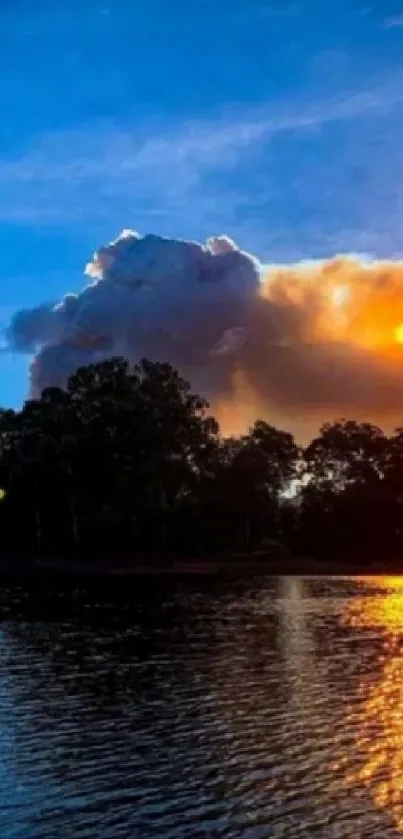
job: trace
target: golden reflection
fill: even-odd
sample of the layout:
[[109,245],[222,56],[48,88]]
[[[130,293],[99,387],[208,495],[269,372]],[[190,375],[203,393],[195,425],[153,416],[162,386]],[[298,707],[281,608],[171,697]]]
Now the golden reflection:
[[344,760],[344,766],[333,767],[344,770],[344,784],[350,789],[364,788],[369,791],[376,806],[389,813],[398,831],[403,834],[403,617],[403,577],[380,577],[361,579],[368,590],[368,594],[354,599],[347,605],[344,615],[345,622],[352,627],[381,630],[383,638],[382,651],[379,659],[382,667],[379,680],[375,683],[365,676],[360,682],[358,700],[352,705],[345,724],[357,732],[354,754]]
[[[377,577],[368,577],[356,578],[364,584],[368,590],[367,594],[360,597],[353,598],[351,603],[347,606],[344,616],[345,622],[352,626],[367,628],[375,627],[392,633],[403,630],[403,577],[381,576]],[[376,588],[376,594],[372,590]]]
[[398,575],[394,576],[390,575],[360,575],[353,578],[367,588],[376,588],[383,592],[386,591],[394,591],[398,589],[403,589],[403,575]]

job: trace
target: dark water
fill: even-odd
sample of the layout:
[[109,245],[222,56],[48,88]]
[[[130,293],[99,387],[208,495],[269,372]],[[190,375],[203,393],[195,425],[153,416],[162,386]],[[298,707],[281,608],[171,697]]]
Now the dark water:
[[320,839],[394,839],[403,833],[403,581],[395,578],[335,580],[269,578],[244,582],[144,582],[105,591],[1,589],[0,594],[1,622],[0,627],[0,839],[80,839],[230,837],[291,837]]

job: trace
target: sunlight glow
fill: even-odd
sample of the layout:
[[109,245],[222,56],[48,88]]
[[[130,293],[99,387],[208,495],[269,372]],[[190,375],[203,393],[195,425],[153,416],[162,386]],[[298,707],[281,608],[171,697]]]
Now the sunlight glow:
[[342,306],[347,299],[349,295],[349,290],[348,286],[336,286],[332,288],[331,295],[332,301],[334,306],[338,307]]
[[398,833],[403,833],[403,802],[402,789],[403,767],[403,710],[402,695],[403,673],[402,639],[403,627],[403,577],[369,577],[360,579],[367,592],[363,597],[355,598],[347,605],[344,617],[346,624],[361,629],[372,629],[383,630],[384,638],[378,661],[380,666],[379,676],[374,682],[365,677],[361,680],[357,701],[352,703],[350,712],[346,719],[346,726],[351,726],[357,733],[354,751],[346,755],[337,767],[344,770],[344,787],[350,790],[359,787],[369,790],[376,807],[390,814]]

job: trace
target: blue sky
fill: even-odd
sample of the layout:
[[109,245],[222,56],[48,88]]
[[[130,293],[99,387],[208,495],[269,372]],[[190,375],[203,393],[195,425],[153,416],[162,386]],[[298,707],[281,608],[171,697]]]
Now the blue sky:
[[[402,234],[403,130],[403,9],[401,1],[330,0],[264,0],[146,0],[100,0],[2,0],[0,11],[0,112],[0,323],[4,326],[15,309],[54,299],[83,287],[83,267],[96,246],[115,237],[122,228],[200,239],[223,231],[267,262],[319,257],[342,251],[357,251],[383,256],[403,256]],[[26,392],[28,358],[2,354],[0,361],[0,404],[19,404]]]

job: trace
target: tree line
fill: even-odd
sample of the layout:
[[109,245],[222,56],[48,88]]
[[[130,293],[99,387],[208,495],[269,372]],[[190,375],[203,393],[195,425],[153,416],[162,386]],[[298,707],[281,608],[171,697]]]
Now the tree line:
[[66,389],[46,388],[39,400],[28,400],[20,411],[0,410],[0,530],[3,555],[124,557],[135,559],[244,553],[287,550],[297,554],[346,556],[399,555],[403,550],[403,428],[388,436],[373,424],[342,420],[324,425],[315,439],[304,449],[298,446],[292,435],[258,419],[246,435],[222,438],[216,420],[208,413],[208,405],[170,365],[143,360],[135,366],[120,358],[114,358],[79,369],[69,380]]

